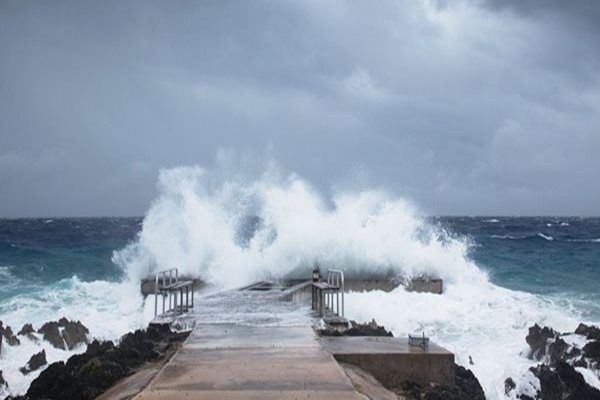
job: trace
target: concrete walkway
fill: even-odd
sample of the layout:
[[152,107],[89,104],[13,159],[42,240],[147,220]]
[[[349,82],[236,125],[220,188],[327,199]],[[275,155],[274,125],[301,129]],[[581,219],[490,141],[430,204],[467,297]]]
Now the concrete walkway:
[[364,399],[353,388],[352,384],[334,359],[320,347],[310,327],[265,327],[230,324],[198,325],[180,350],[152,381],[148,388],[138,395],[136,399],[351,399]]
[[[213,303],[230,306],[234,303],[242,305],[231,312],[242,318],[244,323],[220,323],[214,322],[197,324],[182,347],[135,399],[143,400],[164,399],[259,399],[263,400],[276,399],[361,399],[365,398],[354,390],[351,382],[331,355],[323,349],[309,324],[280,324],[268,318],[270,327],[259,324],[247,324],[248,321],[265,321],[264,309],[259,306],[265,301],[264,296],[247,293],[232,293],[234,300],[223,298]],[[205,308],[189,316],[202,321],[201,314],[210,315]]]

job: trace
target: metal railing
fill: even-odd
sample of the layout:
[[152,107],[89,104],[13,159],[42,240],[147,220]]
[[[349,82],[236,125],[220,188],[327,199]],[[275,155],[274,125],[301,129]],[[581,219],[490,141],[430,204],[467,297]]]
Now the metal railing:
[[[186,312],[194,306],[194,279],[188,280],[180,281],[177,267],[170,269],[157,272],[155,278],[155,288],[154,292],[155,298],[155,317],[158,316],[158,297],[162,296],[162,316],[172,311],[174,314]],[[166,300],[168,297],[168,310],[166,306]],[[190,291],[191,293],[191,304],[190,301]],[[180,298],[178,303],[178,294]],[[184,301],[185,294],[185,303]]]
[[[342,270],[334,269],[328,269],[327,276],[327,282],[329,285],[337,287],[338,291],[326,293],[325,299],[325,303],[326,307],[333,311],[334,303],[336,307],[336,311],[335,311],[338,316],[344,317],[344,273]],[[340,292],[341,294],[341,315],[340,312]]]
[[[155,278],[155,318],[158,314],[158,298],[161,294],[163,298],[163,315],[165,312],[165,297],[168,296],[169,300],[169,310],[172,309],[172,295],[162,291],[162,289],[168,286],[171,286],[179,281],[178,271],[177,267],[157,272]],[[176,303],[176,298],[174,300]]]

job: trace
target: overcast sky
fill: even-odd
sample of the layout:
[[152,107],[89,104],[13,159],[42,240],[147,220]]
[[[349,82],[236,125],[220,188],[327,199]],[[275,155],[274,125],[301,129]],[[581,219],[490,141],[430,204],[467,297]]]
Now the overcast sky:
[[287,170],[299,173],[324,192],[354,180],[412,199],[425,212],[435,214],[600,215],[600,1],[469,0],[445,1],[176,1],[38,1],[0,0],[0,216],[142,215],[155,195],[158,168],[194,164],[211,167],[220,149],[274,159]]

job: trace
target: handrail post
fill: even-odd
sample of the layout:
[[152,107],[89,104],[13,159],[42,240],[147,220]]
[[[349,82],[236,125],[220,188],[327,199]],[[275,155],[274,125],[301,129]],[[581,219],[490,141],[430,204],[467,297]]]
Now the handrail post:
[[154,315],[155,317],[157,316],[158,306],[158,293],[159,289],[158,282],[158,275],[156,275],[155,280],[155,311]]

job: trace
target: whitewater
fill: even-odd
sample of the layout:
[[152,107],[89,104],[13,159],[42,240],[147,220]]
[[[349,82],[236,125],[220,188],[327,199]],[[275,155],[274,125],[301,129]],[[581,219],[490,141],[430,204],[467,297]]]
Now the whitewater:
[[[407,200],[381,190],[336,191],[326,197],[299,175],[283,173],[273,165],[257,176],[249,177],[244,173],[225,173],[194,166],[161,170],[158,184],[159,193],[144,217],[136,237],[127,245],[114,251],[112,262],[123,272],[118,280],[83,280],[75,274],[45,288],[28,291],[28,281],[13,277],[14,265],[0,266],[0,274],[16,293],[0,301],[0,320],[18,330],[24,323],[33,322],[36,329],[44,322],[62,317],[81,320],[95,338],[116,340],[126,332],[146,326],[153,316],[153,303],[144,300],[139,290],[139,280],[153,271],[177,266],[181,272],[197,276],[223,289],[236,287],[266,278],[306,275],[317,261],[324,268],[339,268],[350,274],[407,278],[419,276],[438,277],[444,279],[445,291],[440,295],[407,292],[401,287],[389,292],[348,293],[346,307],[347,316],[358,321],[376,320],[398,336],[422,332],[456,354],[456,362],[474,371],[489,399],[504,399],[504,380],[508,377],[515,379],[520,393],[536,391],[536,379],[527,371],[534,363],[525,357],[527,328],[535,323],[551,326],[558,331],[573,331],[579,322],[594,323],[580,302],[567,298],[509,289],[492,284],[488,273],[471,258],[470,250],[474,244],[470,238],[457,235],[424,217],[416,206]],[[17,370],[43,346],[50,362],[67,359],[70,355],[85,350],[82,346],[69,353],[23,337],[21,348],[3,345],[0,366],[13,394],[23,393],[40,371],[24,376]],[[598,386],[597,377],[587,376],[588,383]]]

